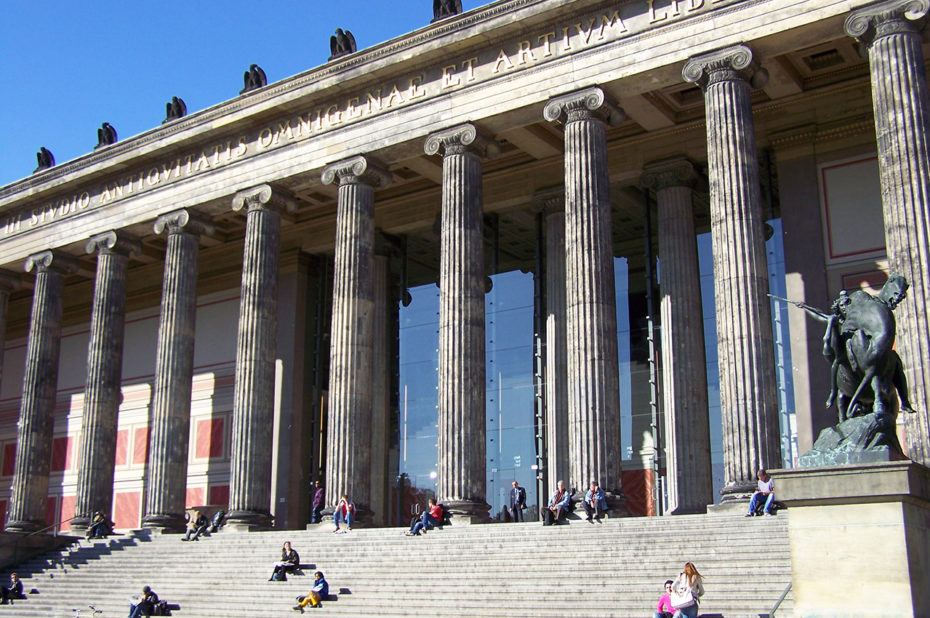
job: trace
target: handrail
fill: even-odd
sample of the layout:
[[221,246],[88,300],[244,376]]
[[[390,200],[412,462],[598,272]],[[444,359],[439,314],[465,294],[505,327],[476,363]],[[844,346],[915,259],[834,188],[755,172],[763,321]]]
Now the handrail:
[[46,532],[52,529],[56,529],[51,536],[55,537],[59,536],[60,528],[63,524],[71,522],[79,516],[73,516],[65,520],[61,520],[55,523],[40,529],[23,534],[17,534],[16,538],[11,542],[0,543],[0,549],[12,547],[12,553],[11,558],[7,564],[14,564],[18,563],[20,559],[21,545],[26,539]]
[[[12,544],[15,545],[21,540],[39,534],[43,533],[48,530],[54,528],[58,528],[65,523],[69,523],[75,519],[76,519],[80,516],[74,516],[65,520],[61,520],[44,528],[20,535],[13,543],[8,543],[0,544],[0,547],[4,547]],[[58,536],[59,532],[57,530],[52,536]]]
[[768,614],[768,618],[774,618],[776,612],[791,590],[792,588],[792,582],[789,581],[785,589]]

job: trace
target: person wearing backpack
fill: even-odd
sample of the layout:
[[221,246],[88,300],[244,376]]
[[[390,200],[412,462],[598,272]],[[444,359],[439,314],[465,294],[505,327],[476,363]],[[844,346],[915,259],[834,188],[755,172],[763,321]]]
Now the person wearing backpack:
[[428,530],[441,525],[443,520],[443,509],[434,498],[428,498],[428,509],[424,511],[420,519],[405,534],[409,536],[419,536],[421,531]]

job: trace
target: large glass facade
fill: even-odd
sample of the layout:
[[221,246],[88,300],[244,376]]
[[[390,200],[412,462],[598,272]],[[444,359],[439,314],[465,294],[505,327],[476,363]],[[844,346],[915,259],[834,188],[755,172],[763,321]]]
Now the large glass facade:
[[[715,502],[721,501],[719,491],[724,485],[723,446],[719,384],[719,370],[717,352],[716,316],[713,271],[713,258],[710,233],[697,235],[703,311],[710,421],[711,445]],[[797,436],[793,403],[794,399],[791,372],[790,343],[786,307],[781,303],[772,303],[772,325],[774,334],[776,369],[783,463],[787,467],[792,466],[797,453]],[[766,252],[770,293],[784,297],[785,285],[784,249],[782,239],[781,220],[776,218],[767,221],[771,234],[766,243]]]
[[[486,325],[486,427],[487,477],[486,495],[493,517],[502,517],[504,508],[508,503],[512,480],[517,480],[527,491],[528,513],[535,513],[533,507],[537,502],[534,415],[533,364],[533,274],[513,271],[492,276],[492,290],[485,295]],[[403,512],[413,515],[437,487],[438,376],[438,339],[439,289],[433,284],[411,288],[412,303],[399,309],[399,476],[406,490]]]
[[[534,281],[532,273],[513,271],[492,275],[492,288],[486,295],[486,496],[493,518],[504,519],[513,480],[527,489],[528,517],[535,517],[539,500],[536,479],[533,366]],[[410,288],[411,303],[399,308],[398,474],[397,485],[404,499],[399,506],[400,522],[419,511],[437,487],[438,351],[439,288],[433,284]],[[645,306],[641,287],[631,282],[629,259],[617,256],[614,261],[619,361],[620,435],[625,491],[628,483],[635,512],[646,512],[645,470],[651,468],[652,446],[648,359],[645,348]],[[712,250],[709,233],[697,237],[704,318],[712,458],[716,500],[723,485],[723,448],[717,359]],[[796,445],[787,325],[782,304],[773,305],[780,418],[785,465],[791,465],[796,454]],[[766,244],[771,293],[784,295],[784,263],[780,219],[767,222],[773,232]]]

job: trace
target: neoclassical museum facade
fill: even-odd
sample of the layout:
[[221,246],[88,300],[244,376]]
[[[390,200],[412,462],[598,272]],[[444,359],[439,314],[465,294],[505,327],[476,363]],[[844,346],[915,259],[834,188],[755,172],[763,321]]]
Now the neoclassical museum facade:
[[840,290],[878,290],[889,272],[902,273],[912,286],[898,310],[898,344],[916,412],[898,418],[904,449],[914,461],[930,464],[928,319],[930,149],[923,27],[930,0],[500,0],[472,11],[431,19],[426,1],[421,29],[269,85],[255,79],[235,98],[187,115],[176,113],[146,133],[110,143],[67,163],[44,162],[34,174],[0,189],[0,451],[0,505],[6,530],[31,531],[59,521],[81,529],[96,510],[112,513],[118,527],[179,528],[189,505],[224,505],[237,528],[302,528],[309,520],[311,484],[323,480],[329,508],[346,492],[374,525],[400,524],[432,492],[464,521],[501,517],[513,479],[527,487],[531,506],[545,501],[558,479],[580,491],[597,478],[618,510],[636,514],[691,513],[745,497],[759,467],[790,467],[837,414],[825,408],[830,366],[822,357],[823,324],[766,294],[787,297],[827,311]]

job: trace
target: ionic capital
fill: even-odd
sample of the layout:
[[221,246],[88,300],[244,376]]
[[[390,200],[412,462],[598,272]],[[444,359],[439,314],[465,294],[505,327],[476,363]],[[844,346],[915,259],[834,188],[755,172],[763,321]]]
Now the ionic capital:
[[212,235],[215,227],[209,222],[202,219],[196,216],[186,209],[182,209],[159,216],[156,220],[154,226],[154,232],[159,235],[166,230],[170,234],[177,234],[181,233],[195,235],[202,235],[200,234]]
[[745,81],[755,88],[764,87],[768,80],[768,73],[759,63],[749,46],[743,44],[740,44],[718,50],[692,58],[686,63],[682,71],[682,76],[685,81],[695,83],[705,90],[708,85],[719,82],[740,80]]
[[362,184],[378,188],[384,188],[390,185],[393,179],[392,175],[388,170],[375,160],[367,156],[360,155],[330,164],[324,168],[322,175],[322,183],[327,184],[339,183],[339,185],[350,184]]
[[644,166],[640,181],[643,187],[657,192],[672,187],[694,187],[699,178],[693,164],[683,156],[651,163]]
[[270,210],[281,212],[293,213],[296,209],[296,204],[290,197],[279,190],[273,190],[269,184],[263,184],[258,186],[240,191],[235,194],[232,201],[232,209],[237,212],[244,208],[248,211],[257,210]]
[[494,157],[500,152],[499,144],[479,131],[476,126],[470,123],[466,123],[434,133],[428,136],[424,146],[425,154],[432,155],[442,152],[443,157],[447,154],[460,154],[469,151],[481,156]]
[[562,185],[542,189],[534,193],[533,198],[534,205],[541,210],[544,216],[559,213],[564,213],[565,191]]
[[853,11],[847,16],[844,26],[846,34],[869,46],[875,39],[892,34],[908,34],[919,35],[919,28],[913,22],[926,16],[930,8],[930,0],[887,0]]
[[65,274],[70,274],[78,271],[78,264],[74,258],[68,255],[52,250],[47,250],[27,257],[24,268],[26,272],[31,272],[34,268],[37,273],[49,271]]
[[121,232],[109,231],[91,237],[86,245],[85,252],[90,255],[97,252],[104,253],[111,253],[129,256],[127,255],[137,254],[141,252],[141,244],[136,237]]
[[543,109],[543,117],[550,122],[560,122],[564,124],[576,121],[592,119],[599,119],[612,125],[617,125],[623,122],[627,117],[626,113],[609,100],[602,89],[598,87],[590,87],[550,99]]

